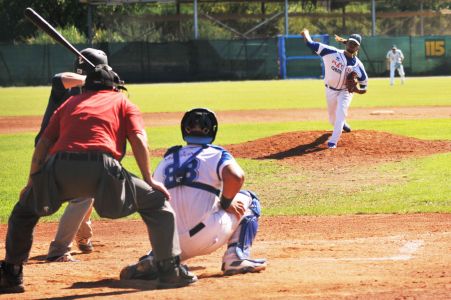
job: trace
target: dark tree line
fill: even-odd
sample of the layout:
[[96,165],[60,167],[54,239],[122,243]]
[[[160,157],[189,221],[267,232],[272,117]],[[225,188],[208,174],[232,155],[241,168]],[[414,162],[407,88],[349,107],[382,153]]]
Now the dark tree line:
[[[87,24],[88,6],[76,0],[24,0],[18,1],[0,0],[0,42],[22,42],[26,39],[36,34],[37,30],[33,24],[26,20],[23,14],[26,7],[31,7],[48,20],[52,25],[62,28],[69,26],[75,26],[82,33],[87,36]],[[192,14],[192,4],[177,5],[171,4],[154,4],[133,4],[112,6],[108,5],[95,6],[94,11],[93,25],[95,29],[108,29],[108,20],[120,15],[131,16],[141,16],[147,14],[157,15]],[[311,12],[324,11],[325,6],[329,11],[342,10],[349,6],[362,8],[368,10],[370,0],[289,0],[290,6],[305,12]],[[418,11],[422,2],[424,10],[435,10],[447,8],[451,9],[451,2],[447,0],[376,0],[377,11]],[[219,1],[215,3],[209,2],[204,3],[200,0],[202,12],[215,14],[252,13],[259,10],[262,4],[257,2],[235,2]],[[187,33],[193,26],[189,24],[184,26],[176,22],[160,22],[149,25],[148,32],[154,30],[156,35],[169,36],[174,40],[191,37],[191,33]],[[258,31],[263,35],[271,36],[280,33],[280,24],[272,23]],[[230,20],[228,24],[238,28],[248,28],[254,24],[249,20]],[[268,14],[283,10],[283,0],[279,3],[267,2]],[[225,33],[219,31],[217,25],[210,23],[204,22],[208,32],[215,38],[215,34],[220,35]],[[338,24],[336,28],[330,28],[331,31],[339,32],[341,28]],[[333,26],[334,22],[329,22],[328,26]]]

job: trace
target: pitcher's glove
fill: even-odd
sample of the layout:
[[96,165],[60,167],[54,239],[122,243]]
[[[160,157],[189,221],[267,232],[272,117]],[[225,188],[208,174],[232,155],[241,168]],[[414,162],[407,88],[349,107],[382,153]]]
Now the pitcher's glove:
[[354,92],[358,89],[357,87],[358,81],[357,76],[358,76],[356,72],[352,72],[347,75],[346,84],[347,89],[349,93],[353,93]]

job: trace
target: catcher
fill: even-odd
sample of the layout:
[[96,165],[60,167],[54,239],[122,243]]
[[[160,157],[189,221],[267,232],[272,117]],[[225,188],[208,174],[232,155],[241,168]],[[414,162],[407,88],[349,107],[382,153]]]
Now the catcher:
[[[181,249],[181,260],[185,261],[190,258],[211,253],[224,245],[228,245],[222,260],[222,270],[225,275],[231,275],[250,272],[258,272],[266,268],[266,261],[262,259],[250,259],[250,253],[251,245],[257,233],[260,210],[259,200],[255,194],[249,191],[240,190],[244,181],[244,172],[228,151],[222,148],[211,144],[215,138],[217,130],[217,120],[214,113],[207,109],[199,108],[186,112],[181,122],[182,137],[188,144],[184,146],[176,146],[169,149],[155,171],[154,178],[163,182],[171,195],[171,205],[175,211]],[[135,264],[125,267],[120,274],[120,279],[156,279],[158,275],[152,251]]]
[[329,121],[334,127],[333,132],[327,143],[329,149],[336,148],[341,135],[343,131],[350,132],[351,128],[346,122],[347,113],[353,97],[354,93],[363,94],[367,92],[367,87],[368,77],[363,64],[356,55],[360,47],[362,37],[358,34],[352,34],[347,40],[336,35],[335,38],[337,42],[342,43],[346,45],[346,50],[341,50],[325,44],[313,41],[307,29],[304,29],[301,33],[304,37],[305,44],[323,59],[325,72],[324,80],[326,89],[326,93]]

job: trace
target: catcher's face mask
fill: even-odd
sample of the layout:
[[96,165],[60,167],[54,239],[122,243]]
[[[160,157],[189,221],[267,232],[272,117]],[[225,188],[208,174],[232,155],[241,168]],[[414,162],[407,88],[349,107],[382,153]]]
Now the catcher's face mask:
[[203,108],[196,108],[185,113],[184,117],[182,119],[181,124],[181,128],[183,139],[189,144],[201,144],[199,145],[211,144],[214,140],[216,136],[218,125],[217,120],[215,114],[211,111],[207,109]]

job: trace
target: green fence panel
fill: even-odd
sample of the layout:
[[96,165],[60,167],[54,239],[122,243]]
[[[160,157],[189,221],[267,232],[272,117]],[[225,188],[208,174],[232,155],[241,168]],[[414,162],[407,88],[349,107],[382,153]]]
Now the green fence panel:
[[69,53],[66,49],[52,45],[0,45],[0,85],[37,85],[48,84],[53,74],[64,71],[73,70],[74,56]]
[[451,36],[428,36],[426,37],[419,37],[412,39],[410,56],[413,73],[421,75],[434,75],[436,74],[451,75]]
[[114,70],[119,74],[121,78],[127,82],[141,83],[142,82],[171,82],[182,81],[190,76],[190,47],[188,43],[170,43],[152,44],[144,42],[133,42],[131,43],[109,43],[107,51],[110,58],[110,63]]
[[195,66],[194,75],[197,80],[224,80],[257,79],[270,79],[277,78],[278,74],[277,57],[274,53],[277,53],[276,39],[263,39],[261,40],[231,40],[199,41],[193,42],[195,51],[193,59]]
[[[388,71],[386,68],[386,56],[388,51],[395,45],[402,50],[405,57],[404,66],[407,76],[434,75],[451,75],[451,36],[435,36],[413,37],[409,36],[389,37],[378,36],[376,37],[364,37],[358,56],[362,61],[370,77],[383,76],[388,76]],[[306,60],[304,61],[292,61],[287,64],[287,73],[292,77],[318,77],[321,73],[321,64]],[[300,56],[312,54],[315,55],[300,39],[287,40],[285,52],[286,50],[287,56]],[[331,40],[330,44],[340,49],[345,49],[344,45]]]
[[[387,74],[386,65],[386,56],[392,45],[396,45],[398,49],[402,50],[405,57],[404,63],[403,63],[407,76],[432,75],[451,75],[451,36],[435,36],[413,37],[409,36],[393,37],[381,37],[364,37],[361,48],[358,55],[364,64],[370,76],[384,76]],[[334,41],[333,45],[343,48],[344,46],[337,45]]]
[[[277,38],[242,40],[200,40],[184,42],[158,43],[137,42],[127,43],[105,43],[93,46],[105,51],[109,57],[110,64],[127,83],[152,82],[169,82],[223,80],[269,79],[279,78]],[[407,76],[418,75],[451,75],[451,36],[395,37],[381,37],[364,37],[359,57],[363,61],[370,77],[387,75],[385,57],[393,44],[403,51],[405,58],[404,64]],[[74,56],[60,45],[24,45],[0,44],[0,86],[23,85],[48,85],[53,75],[60,72],[73,70]],[[322,73],[319,59],[318,60],[294,61],[287,65],[287,72],[294,76],[317,77]],[[312,55],[301,39],[288,40],[285,50],[289,56]],[[74,45],[78,49],[85,49],[88,45]],[[342,48],[345,47],[331,40],[332,45]]]

